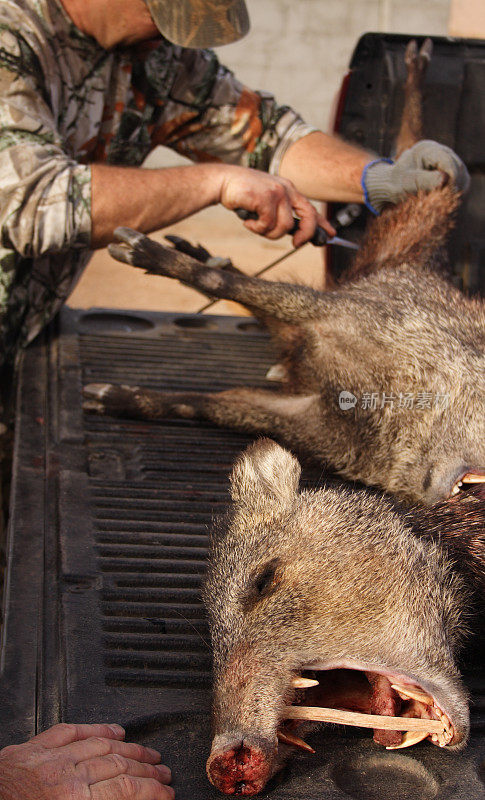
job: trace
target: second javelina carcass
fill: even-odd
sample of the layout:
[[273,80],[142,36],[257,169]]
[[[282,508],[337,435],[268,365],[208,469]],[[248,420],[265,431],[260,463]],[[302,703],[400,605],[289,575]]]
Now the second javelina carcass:
[[[127,229],[117,229],[118,244],[109,249],[115,257],[155,274],[176,278],[210,296],[241,302],[267,326],[281,353],[285,379],[280,391],[242,388],[215,393],[158,392],[138,387],[91,384],[85,388],[87,411],[152,419],[171,417],[201,418],[235,429],[273,436],[293,449],[337,471],[342,477],[375,486],[406,500],[432,504],[485,479],[485,306],[482,299],[465,297],[441,274],[446,262],[445,243],[459,199],[448,185],[386,209],[378,219],[372,221],[346,282],[332,291],[320,292],[305,286],[254,279],[236,270],[224,271],[204,264]],[[420,87],[429,53],[426,43],[419,56],[412,42],[407,51],[406,101],[397,151],[417,140],[420,126]],[[340,395],[354,400],[352,405],[340,408]]]
[[[277,741],[306,734],[309,723],[285,721],[284,707],[302,700],[302,692],[294,688],[294,678],[303,675],[319,679],[319,686],[307,690],[303,703],[383,715],[443,719],[447,729],[443,737],[420,735],[448,748],[457,749],[465,743],[469,727],[467,696],[454,659],[464,630],[464,613],[469,603],[467,580],[458,574],[444,546],[420,531],[432,530],[439,508],[400,512],[384,497],[344,487],[298,492],[300,465],[290,453],[271,440],[263,439],[248,448],[239,458],[231,477],[233,503],[230,512],[215,528],[208,576],[204,594],[210,620],[214,655],[214,738],[206,769],[210,780],[222,793],[246,796],[258,793],[286,759],[292,748]],[[465,507],[473,510],[474,497],[465,494],[444,505],[450,532],[460,532]],[[377,729],[374,740],[389,747],[405,747],[421,739],[417,735]],[[477,501],[476,511],[483,534],[484,503]]]

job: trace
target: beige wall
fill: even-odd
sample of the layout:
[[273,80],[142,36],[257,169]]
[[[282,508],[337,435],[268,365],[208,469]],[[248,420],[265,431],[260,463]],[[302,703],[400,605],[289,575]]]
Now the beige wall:
[[252,26],[250,33],[241,42],[217,49],[221,60],[235,70],[236,74],[251,87],[272,90],[280,100],[293,106],[311,123],[326,128],[331,104],[358,38],[363,32],[385,30],[390,32],[446,34],[449,14],[450,0],[354,0],[247,0]]
[[461,37],[481,38],[485,39],[485,3],[481,0],[451,0],[449,27],[449,35]]

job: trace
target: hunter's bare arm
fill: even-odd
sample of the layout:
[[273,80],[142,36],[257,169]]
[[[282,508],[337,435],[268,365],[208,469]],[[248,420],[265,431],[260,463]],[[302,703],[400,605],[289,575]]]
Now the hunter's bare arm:
[[446,146],[430,140],[422,140],[400,154],[395,162],[377,158],[373,154],[332,136],[317,131],[311,133],[292,144],[285,153],[277,171],[280,176],[293,182],[298,191],[315,200],[349,202],[364,202],[363,183],[366,188],[366,204],[377,214],[388,203],[395,204],[405,199],[408,194],[416,194],[420,190],[426,192],[443,185],[443,173],[447,173],[454,189],[463,193],[467,191],[470,179],[465,165],[456,153]]
[[363,193],[361,183],[361,178],[364,167],[375,158],[373,154],[352,145],[336,137],[317,131],[311,133],[292,144],[284,155],[278,172],[280,176],[290,180],[302,194],[316,200],[350,202],[363,202]]
[[[283,157],[278,178],[263,172],[227,164],[203,164],[151,170],[93,164],[92,172],[92,247],[101,247],[109,242],[116,227],[125,226],[147,233],[171,224],[213,204],[221,203],[228,208],[241,207],[258,212],[259,220],[245,223],[250,230],[270,238],[277,238],[291,229],[294,214],[302,219],[300,230],[294,239],[296,246],[308,240],[314,232],[317,216],[305,198],[351,202],[363,202],[360,179],[364,168],[373,155],[322,132],[314,132],[292,144]],[[317,217],[320,224],[325,224],[323,217]]]
[[100,248],[112,240],[115,228],[121,226],[134,228],[145,233],[164,227],[210,205],[220,203],[231,210],[240,207],[258,213],[258,219],[248,221],[244,224],[252,231],[272,239],[281,237],[293,227],[293,215],[301,219],[300,227],[293,239],[295,246],[301,245],[313,235],[317,221],[333,233],[333,229],[318,214],[305,197],[297,191],[290,181],[248,168],[218,163],[159,169],[128,168],[96,164],[92,165],[92,228],[91,247]]

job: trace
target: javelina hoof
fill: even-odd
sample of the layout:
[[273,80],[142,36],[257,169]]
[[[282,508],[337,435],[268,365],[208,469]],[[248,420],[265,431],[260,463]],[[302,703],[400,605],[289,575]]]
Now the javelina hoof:
[[425,70],[432,56],[433,46],[433,41],[428,37],[418,51],[416,40],[411,40],[408,44],[405,51],[405,63],[408,70],[415,68],[421,71]]
[[169,274],[164,270],[163,263],[166,259],[171,260],[175,250],[166,247],[138,231],[125,227],[119,227],[114,232],[114,242],[108,245],[108,251],[112,257],[122,262],[162,275]]
[[108,246],[108,250],[111,256],[116,259],[129,264],[134,265],[133,255],[145,241],[143,240],[151,241],[143,234],[130,228],[120,227],[114,231],[114,242]]
[[83,410],[90,413],[104,414],[118,416],[137,416],[139,405],[137,401],[137,394],[138,387],[130,387],[122,385],[115,385],[107,383],[92,383],[83,387],[83,395],[85,399],[83,403]]

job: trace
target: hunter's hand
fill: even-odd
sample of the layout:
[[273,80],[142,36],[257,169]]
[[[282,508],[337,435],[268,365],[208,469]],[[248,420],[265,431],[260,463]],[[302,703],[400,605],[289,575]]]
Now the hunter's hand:
[[160,764],[160,755],[154,750],[135,744],[124,743],[124,730],[118,725],[77,725],[59,724],[23,744],[7,747],[0,751],[0,800],[172,800],[175,795],[173,789],[165,784],[170,782],[171,776],[169,768]]
[[317,225],[321,225],[331,236],[335,235],[335,231],[325,218],[321,216],[307,198],[300,194],[289,180],[273,176],[257,170],[238,167],[227,167],[224,172],[220,194],[220,202],[227,208],[232,210],[240,208],[256,213],[258,218],[253,220],[248,220],[243,224],[251,231],[271,239],[276,239],[290,232],[294,225],[294,216],[300,220],[299,228],[293,237],[293,246],[298,247],[311,240]]
[[443,185],[443,172],[447,175],[456,191],[465,192],[468,188],[470,180],[466,166],[455,152],[446,146],[430,140],[422,140],[407,150],[393,164],[386,160],[378,160],[367,165],[363,172],[362,183],[366,196],[366,205],[378,214],[386,203],[398,203],[409,194],[415,194],[419,191],[429,191]]

